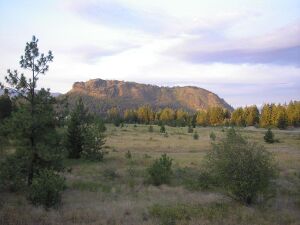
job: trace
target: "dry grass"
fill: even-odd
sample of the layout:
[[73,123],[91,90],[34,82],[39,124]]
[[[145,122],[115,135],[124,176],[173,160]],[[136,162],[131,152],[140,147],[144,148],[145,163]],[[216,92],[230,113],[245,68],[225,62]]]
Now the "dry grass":
[[[67,166],[72,168],[72,172],[66,174],[68,188],[63,195],[63,204],[59,209],[46,211],[42,208],[30,206],[22,194],[0,193],[0,225],[25,225],[62,224],[66,225],[73,224],[139,224],[239,224],[299,224],[300,215],[300,131],[274,131],[276,138],[280,139],[280,143],[272,144],[263,144],[264,129],[241,129],[242,133],[250,139],[265,145],[267,149],[273,152],[279,164],[280,174],[277,184],[277,195],[266,203],[247,207],[232,200],[223,194],[213,191],[193,191],[184,187],[175,175],[170,186],[154,187],[145,183],[147,176],[145,170],[160,153],[166,153],[174,159],[174,169],[186,168],[195,172],[201,167],[202,158],[210,148],[209,134],[213,129],[218,139],[224,135],[222,128],[196,128],[199,135],[199,140],[194,140],[191,133],[187,133],[187,128],[178,128],[166,127],[169,137],[165,137],[159,133],[159,127],[154,126],[154,133],[148,132],[148,126],[142,125],[135,126],[126,124],[123,128],[118,128],[108,125],[106,148],[109,152],[104,161],[99,163],[80,160],[67,160]],[[131,160],[125,158],[125,153],[129,150],[133,156]]]

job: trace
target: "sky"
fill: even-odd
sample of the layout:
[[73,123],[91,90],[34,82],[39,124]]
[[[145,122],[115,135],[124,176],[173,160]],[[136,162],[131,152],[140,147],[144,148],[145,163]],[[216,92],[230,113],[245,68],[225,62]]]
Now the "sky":
[[231,105],[235,107],[255,104],[260,105],[271,102],[278,103],[287,103],[291,100],[300,100],[300,0],[294,0],[208,0],[50,0],[0,0],[0,81],[3,82],[7,69],[17,69],[22,72],[18,63],[21,55],[24,54],[25,43],[31,40],[33,34],[39,39],[40,52],[53,51],[54,60],[50,65],[50,70],[39,81],[39,87],[49,87],[52,92],[66,93],[75,81],[85,81],[96,78],[121,80],[165,86],[196,86],[210,90],[226,100]]

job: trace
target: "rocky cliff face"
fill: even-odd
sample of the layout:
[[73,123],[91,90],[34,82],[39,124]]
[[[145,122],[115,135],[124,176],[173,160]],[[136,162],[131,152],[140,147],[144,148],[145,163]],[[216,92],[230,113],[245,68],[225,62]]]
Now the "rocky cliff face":
[[112,80],[93,79],[86,82],[78,82],[74,83],[72,89],[66,94],[69,98],[71,103],[75,101],[79,96],[83,98],[84,101],[91,111],[98,112],[106,112],[107,109],[113,107],[117,107],[122,110],[129,108],[136,108],[142,105],[148,104],[155,109],[164,107],[183,108],[189,111],[195,111],[211,107],[218,106],[231,110],[232,110],[232,107],[222,99],[215,94],[211,92],[201,88],[189,86],[183,87],[161,87],[153,85],[142,84],[131,82]]

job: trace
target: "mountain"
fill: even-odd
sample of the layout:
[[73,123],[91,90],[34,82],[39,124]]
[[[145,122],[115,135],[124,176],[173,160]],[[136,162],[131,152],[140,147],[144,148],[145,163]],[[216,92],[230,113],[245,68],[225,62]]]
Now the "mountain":
[[148,104],[154,109],[169,107],[176,109],[181,108],[191,111],[204,110],[210,107],[219,106],[232,111],[233,109],[229,104],[215,94],[202,88],[192,86],[178,87],[180,86],[172,87],[161,87],[153,85],[113,80],[92,79],[86,82],[75,82],[71,90],[66,95],[69,99],[71,106],[80,96],[91,112],[92,111],[98,113],[104,113],[109,109],[113,107],[118,107],[121,111],[125,109],[134,108]]

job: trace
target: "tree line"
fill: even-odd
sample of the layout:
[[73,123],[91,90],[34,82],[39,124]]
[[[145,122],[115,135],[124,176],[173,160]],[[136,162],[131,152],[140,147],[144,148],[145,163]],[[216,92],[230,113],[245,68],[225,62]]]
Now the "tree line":
[[212,107],[207,110],[201,110],[195,113],[188,112],[183,109],[178,109],[176,110],[168,107],[157,110],[152,109],[148,104],[135,109],[126,109],[124,112],[115,107],[108,110],[106,116],[106,121],[111,122],[118,126],[121,122],[128,123],[155,124],[159,125],[164,124],[172,126],[219,126],[253,126],[266,128],[271,127],[276,127],[284,130],[287,126],[300,127],[300,101],[292,101],[288,104],[264,104],[260,112],[256,105],[236,108],[235,110],[231,112],[227,109],[220,107]]

